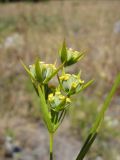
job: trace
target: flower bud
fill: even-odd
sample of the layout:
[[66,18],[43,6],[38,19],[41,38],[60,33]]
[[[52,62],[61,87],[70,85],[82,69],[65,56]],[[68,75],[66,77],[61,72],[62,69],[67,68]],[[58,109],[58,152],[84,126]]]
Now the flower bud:
[[52,93],[48,95],[48,102],[49,104],[51,109],[57,112],[58,112],[68,107],[70,104],[71,103],[70,98],[68,98],[61,94],[61,92],[56,91],[54,94]]
[[81,89],[83,85],[84,81],[80,79],[79,75],[77,76],[73,74],[72,75],[70,74],[66,74],[62,75],[61,77],[59,77],[61,85],[63,89],[67,94],[68,96],[69,94],[69,96],[79,92]]
[[64,42],[62,47],[59,52],[62,64],[63,62],[64,64],[64,66],[69,66],[76,63],[77,62],[82,58],[83,58],[84,55],[83,52],[74,51],[73,49],[69,48],[70,49],[66,48],[66,43]]
[[31,65],[29,66],[30,70],[31,73],[34,78],[35,79],[39,82],[42,83],[43,82],[50,77],[51,77],[51,76],[56,70],[56,69],[55,65],[51,64],[45,64],[44,62],[38,61],[37,60],[36,64]]

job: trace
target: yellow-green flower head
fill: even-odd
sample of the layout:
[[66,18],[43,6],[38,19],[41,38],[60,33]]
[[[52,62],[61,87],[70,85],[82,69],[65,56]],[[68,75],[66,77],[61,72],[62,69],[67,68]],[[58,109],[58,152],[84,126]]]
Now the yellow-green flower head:
[[60,53],[61,62],[64,63],[64,66],[69,66],[76,63],[77,62],[82,58],[84,54],[82,53],[84,52],[79,52],[74,50],[70,48],[66,48],[66,43],[64,42],[62,47],[59,52],[60,52],[59,55]]
[[48,102],[50,106],[51,109],[57,112],[58,112],[70,106],[71,100],[70,102],[70,98],[68,98],[61,94],[61,92],[56,91],[54,94],[52,93],[48,95]]
[[33,76],[37,81],[42,83],[43,82],[50,77],[51,77],[51,75],[55,72],[56,68],[55,65],[51,64],[45,64],[44,62],[40,61],[35,64],[29,66],[30,70],[30,71]]
[[84,81],[80,79],[81,78],[77,75],[71,74],[66,74],[62,75],[60,78],[59,76],[60,82],[61,84],[63,89],[67,94],[68,95],[72,95],[80,91],[82,86],[84,83]]

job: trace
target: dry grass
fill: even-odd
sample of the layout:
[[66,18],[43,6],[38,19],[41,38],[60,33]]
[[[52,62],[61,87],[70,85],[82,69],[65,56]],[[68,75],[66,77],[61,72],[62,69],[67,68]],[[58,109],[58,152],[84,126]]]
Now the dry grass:
[[[87,92],[88,95],[98,95],[101,100],[108,91],[113,81],[115,76],[120,70],[120,65],[119,61],[120,53],[120,32],[115,34],[115,26],[116,22],[120,21],[120,1],[101,1],[103,0],[95,1],[82,1],[76,0],[74,1],[53,1],[44,3],[30,4],[25,3],[11,4],[4,5],[0,4],[0,76],[1,74],[0,83],[0,113],[6,113],[12,117],[14,116],[13,111],[14,109],[14,113],[24,116],[28,116],[28,112],[38,118],[38,114],[33,108],[37,102],[30,83],[26,77],[25,73],[19,62],[19,57],[21,57],[27,65],[34,62],[35,57],[39,57],[43,60],[49,62],[53,62],[58,56],[58,47],[60,46],[63,39],[66,38],[68,46],[74,48],[78,50],[86,50],[86,56],[84,60],[76,66],[73,66],[69,72],[81,70],[83,71],[83,77],[87,80],[93,78],[95,79],[95,83]],[[6,47],[6,42],[8,37],[13,37],[17,34],[17,39],[14,40],[14,44]],[[119,113],[118,106],[113,113]],[[111,111],[113,112],[114,102],[111,107]],[[120,92],[118,89],[118,96]],[[116,114],[112,116],[115,117]]]

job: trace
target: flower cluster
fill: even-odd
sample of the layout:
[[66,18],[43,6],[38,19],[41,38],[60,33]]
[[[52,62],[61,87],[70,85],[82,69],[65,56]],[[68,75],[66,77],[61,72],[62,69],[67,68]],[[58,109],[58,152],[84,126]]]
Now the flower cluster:
[[[22,61],[23,66],[31,78],[34,87],[40,99],[41,105],[41,110],[43,118],[44,121],[49,131],[53,133],[61,123],[67,111],[71,105],[71,96],[75,94],[80,92],[91,84],[92,81],[87,82],[89,83],[84,83],[84,79],[82,81],[79,74],[77,75],[66,73],[65,68],[67,66],[69,66],[76,63],[77,62],[83,57],[83,53],[76,51],[74,51],[70,48],[69,50],[66,46],[65,42],[64,42],[62,47],[59,51],[60,58],[62,64],[58,67],[57,68],[55,64],[47,64],[39,60],[38,60],[33,64],[29,66],[29,68],[26,67]],[[53,87],[51,88],[49,84],[51,79],[55,76],[57,76],[58,82],[58,86]],[[60,74],[58,72],[61,70]]]
[[55,111],[57,112],[62,110],[65,109],[70,106],[71,101],[70,98],[64,96],[64,94],[63,96],[61,92],[57,91],[53,94],[54,93],[52,93],[48,95],[48,103],[50,104],[50,108]]
[[65,43],[64,41],[62,47],[59,52],[62,64],[63,62],[64,64],[64,66],[69,66],[76,63],[82,58],[83,58],[84,55],[83,52],[74,51],[72,48],[67,48]]
[[67,94],[69,96],[74,94],[80,92],[81,89],[84,83],[84,80],[81,80],[79,76],[80,75],[76,75],[72,74],[73,75],[69,74],[66,74],[62,75],[60,78],[59,76],[60,82],[61,84],[63,89]]

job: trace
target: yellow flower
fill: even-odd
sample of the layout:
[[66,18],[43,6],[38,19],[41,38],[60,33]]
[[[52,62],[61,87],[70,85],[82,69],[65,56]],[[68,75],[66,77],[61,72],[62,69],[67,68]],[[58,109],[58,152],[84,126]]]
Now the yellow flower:
[[66,98],[66,102],[71,103],[71,102],[70,98]]
[[80,79],[79,82],[81,84],[85,83],[83,82],[85,81]]
[[49,93],[48,99],[49,101],[53,101],[54,99],[54,97],[52,93],[50,95]]
[[59,97],[60,100],[64,100],[65,98],[66,97],[62,95],[60,96]]
[[62,92],[56,91],[56,95],[60,95],[61,93]]
[[52,93],[48,95],[48,102],[50,106],[51,109],[57,112],[61,111],[61,110],[65,109],[65,108],[70,106],[70,102],[71,102],[69,98],[64,96],[63,94],[62,96],[62,93],[58,91],[57,90],[54,94]]
[[61,47],[59,52],[62,64],[63,62],[64,64],[64,66],[69,66],[76,63],[77,62],[82,58],[83,58],[84,54],[83,52],[79,52],[72,49],[73,48],[68,48],[67,49],[66,44],[64,40],[62,47]]
[[51,80],[52,76],[52,74],[53,76],[56,70],[56,68],[54,64],[46,64],[42,61],[37,60],[35,64],[31,65],[29,65],[30,71],[35,80],[41,83],[45,82],[43,81],[47,81]]
[[60,80],[65,80],[65,81],[69,79],[70,75],[71,74],[66,74],[64,75],[60,77],[59,76]]
[[72,88],[76,88],[78,84],[74,82],[72,84]]
[[68,74],[63,74],[60,78],[60,82],[63,88],[63,90],[68,94],[66,95],[70,95],[69,96],[79,92],[81,90],[82,86],[82,85],[84,82],[84,81],[80,79],[80,75]]
[[52,98],[53,97],[53,93],[49,94],[49,97]]

